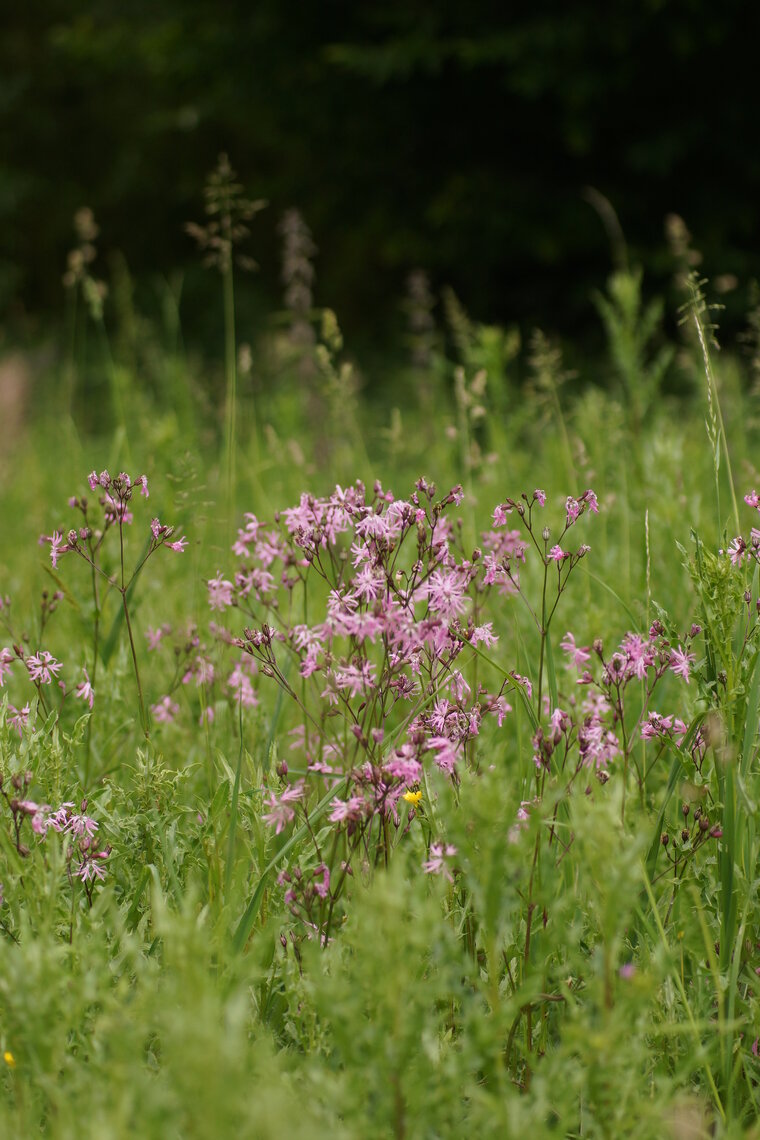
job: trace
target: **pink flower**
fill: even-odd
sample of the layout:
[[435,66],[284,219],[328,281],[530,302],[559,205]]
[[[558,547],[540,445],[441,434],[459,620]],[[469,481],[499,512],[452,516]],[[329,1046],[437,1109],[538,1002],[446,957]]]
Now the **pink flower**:
[[475,645],[482,643],[488,648],[494,646],[498,640],[498,635],[493,634],[493,622],[488,622],[483,625],[475,627],[469,640],[470,644]]
[[223,610],[233,604],[233,583],[221,577],[221,572],[218,572],[217,577],[208,581],[209,604],[212,610]]
[[48,652],[43,650],[27,658],[25,663],[31,680],[36,683],[49,684],[62,668],[62,663],[58,661]]
[[510,676],[516,683],[525,688],[528,698],[532,698],[532,684],[528,678],[515,672],[511,672]]
[[743,497],[746,504],[757,509],[760,509],[760,498],[758,495],[757,491],[753,490],[753,491]]
[[10,704],[8,706],[8,724],[15,727],[21,737],[23,734],[23,730],[28,723],[30,711],[30,706],[28,703],[20,710]]
[[110,847],[100,852],[85,852],[76,873],[82,882],[101,880],[105,878],[105,868],[101,865],[101,861],[107,859],[110,853]]
[[360,796],[353,796],[347,801],[343,801],[338,798],[334,798],[330,804],[332,811],[329,817],[330,821],[339,823],[346,822],[351,823],[360,821],[365,813],[367,805],[364,799]]
[[423,863],[423,870],[428,874],[443,874],[449,881],[453,881],[453,877],[446,861],[457,854],[457,848],[449,844],[435,843],[430,846],[428,860]]
[[561,562],[570,556],[569,552],[564,552],[559,545],[555,545],[550,550],[548,554],[548,558],[557,562]]
[[696,655],[685,651],[679,643],[678,649],[671,650],[669,665],[672,671],[678,675],[682,676],[688,685],[689,679],[691,666],[696,659]]
[[464,597],[465,583],[461,576],[455,573],[436,570],[431,575],[425,589],[428,597],[430,608],[439,615],[445,621],[449,621],[465,611],[466,605]]
[[728,554],[733,565],[740,564],[745,554],[747,548],[745,540],[741,536],[733,538],[728,547]]
[[76,687],[76,695],[88,703],[91,710],[93,708],[94,700],[94,690],[91,684],[87,670],[83,669],[84,676],[85,680],[79,683]]
[[227,680],[227,687],[235,699],[245,708],[256,707],[259,702],[249,677],[244,671],[242,665],[237,664]]
[[172,701],[168,694],[158,702],[151,706],[151,712],[155,720],[159,723],[164,723],[169,724],[173,722],[180,710],[179,705]]
[[575,667],[579,670],[590,659],[590,650],[584,647],[577,646],[575,642],[574,635],[568,631],[565,635],[564,640],[560,641],[560,646],[568,655],[572,657]]
[[540,489],[535,489],[533,493],[534,498],[542,508],[546,502],[546,492]]
[[428,742],[428,747],[434,751],[434,759],[437,766],[449,775],[453,773],[459,757],[457,752],[455,743],[444,736],[432,736]]
[[[313,884],[315,892],[321,898],[326,898],[329,892],[330,882],[330,871],[326,864],[323,863],[315,869],[314,873],[315,879]],[[321,881],[317,878],[321,875]]]
[[166,542],[165,544],[167,548],[175,552],[183,553],[187,547],[188,541],[184,535],[180,539],[172,542]]
[[581,504],[576,499],[571,496],[568,496],[566,502],[566,526],[568,527],[574,524],[582,510]]
[[149,651],[155,650],[163,638],[171,633],[171,628],[167,623],[163,623],[159,628],[155,629],[149,627],[145,632],[145,636],[148,641],[148,647]]
[[50,551],[51,561],[53,568],[57,568],[58,563],[60,556],[69,550],[68,542],[65,542],[61,531],[55,531],[52,536],[48,536],[42,535],[39,540],[40,545],[46,542],[50,544],[51,549]]
[[285,788],[279,797],[270,791],[267,795],[264,806],[269,808],[268,812],[262,817],[265,823],[275,827],[275,833],[279,834],[295,817],[295,809],[290,805],[301,800],[304,793],[304,785],[302,781],[297,784]]
[[7,647],[0,649],[0,687],[4,687],[5,678],[10,672],[12,664],[16,659],[15,654]]

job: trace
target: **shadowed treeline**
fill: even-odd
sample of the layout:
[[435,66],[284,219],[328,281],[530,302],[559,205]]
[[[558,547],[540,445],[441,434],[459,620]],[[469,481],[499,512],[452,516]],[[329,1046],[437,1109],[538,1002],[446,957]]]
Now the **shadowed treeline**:
[[336,308],[352,338],[375,336],[397,312],[403,280],[414,266],[427,268],[435,286],[451,284],[470,311],[485,320],[531,322],[576,331],[588,311],[588,296],[609,271],[609,248],[603,225],[583,194],[592,185],[614,205],[637,259],[655,279],[669,273],[661,252],[663,219],[672,210],[684,216],[705,256],[706,272],[756,275],[755,223],[759,183],[751,37],[742,35],[739,4],[623,2],[605,10],[587,0],[568,8],[554,0],[536,10],[495,9],[479,0],[458,9],[438,4],[297,4],[290,0],[154,0],[123,5],[110,0],[33,0],[6,13],[0,53],[0,305],[14,317],[60,307],[60,280],[76,208],[91,205],[101,226],[104,253],[119,250],[145,289],[156,275],[186,270],[185,303],[202,337],[208,289],[182,225],[198,214],[202,183],[224,149],[249,192],[272,205],[256,227],[257,294],[271,298],[279,288],[278,224],[286,208],[301,209],[322,252],[319,269],[322,299]]

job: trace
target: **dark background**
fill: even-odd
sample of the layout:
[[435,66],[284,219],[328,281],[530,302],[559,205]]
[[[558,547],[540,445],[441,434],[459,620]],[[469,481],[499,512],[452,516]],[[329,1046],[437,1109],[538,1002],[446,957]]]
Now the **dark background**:
[[386,0],[381,4],[300,0],[29,0],[5,9],[0,47],[0,310],[8,327],[62,309],[61,277],[73,238],[71,215],[82,205],[92,206],[100,226],[101,274],[108,275],[108,251],[121,250],[149,305],[158,275],[184,272],[183,318],[200,337],[213,330],[211,283],[182,227],[186,220],[202,220],[203,180],[224,149],[251,196],[269,199],[269,209],[255,218],[248,248],[261,267],[248,295],[263,312],[280,298],[278,221],[287,207],[300,208],[319,246],[316,298],[336,310],[348,335],[367,341],[384,337],[398,317],[405,276],[414,266],[428,269],[435,288],[450,283],[474,317],[581,333],[595,317],[589,298],[611,270],[610,246],[601,221],[582,194],[588,184],[609,198],[619,217],[634,262],[643,265],[651,288],[662,288],[673,269],[663,238],[663,217],[672,210],[684,216],[710,275],[734,273],[744,282],[759,273],[760,153],[758,149],[757,18],[748,4],[699,0],[620,0],[606,5],[579,0],[509,6],[470,0],[463,4]]

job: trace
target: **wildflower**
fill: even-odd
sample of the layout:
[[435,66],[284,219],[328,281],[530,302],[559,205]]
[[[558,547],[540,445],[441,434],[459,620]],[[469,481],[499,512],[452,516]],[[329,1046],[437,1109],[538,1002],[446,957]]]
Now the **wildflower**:
[[15,728],[21,737],[23,734],[23,730],[28,723],[30,708],[28,702],[21,710],[10,704],[8,706],[8,724]]
[[279,798],[273,793],[268,793],[264,806],[269,809],[263,816],[263,821],[271,826],[275,826],[275,833],[279,834],[295,817],[295,810],[291,806],[291,802],[300,798],[304,789],[299,789],[297,794],[287,795],[291,789],[286,789]]
[[559,545],[554,545],[550,550],[548,554],[548,558],[559,563],[572,556],[568,552],[564,552]]
[[[330,871],[326,864],[323,863],[315,869],[315,880],[313,884],[315,893],[321,898],[326,898],[329,892],[330,882]],[[316,880],[321,874],[321,881]]]
[[165,544],[167,548],[175,552],[183,553],[187,547],[188,541],[184,535],[180,539],[172,542],[166,542]]
[[76,873],[77,877],[84,883],[91,881],[105,879],[106,871],[101,862],[108,858],[110,851],[110,847],[104,850],[99,852],[91,852],[87,851],[83,852],[82,859]]
[[453,877],[445,861],[457,854],[457,848],[449,844],[435,843],[430,846],[428,860],[423,863],[423,870],[428,874],[443,874],[449,881],[453,881]]
[[566,502],[566,526],[569,527],[575,523],[580,515],[582,509],[581,505],[577,500],[570,496],[568,496]]
[[590,659],[590,650],[585,647],[576,646],[574,635],[568,631],[565,635],[564,639],[560,642],[560,646],[568,656],[572,657],[573,663],[578,670]]
[[532,698],[532,684],[528,678],[513,671],[509,675],[517,684],[525,688],[528,698]]
[[475,645],[482,643],[488,648],[494,646],[498,640],[498,635],[493,634],[493,622],[488,622],[483,625],[473,627],[472,635],[469,639],[470,645]]
[[636,967],[631,961],[620,966],[618,973],[621,978],[627,980],[631,979],[636,974]]
[[403,794],[402,798],[414,808],[418,807],[422,798],[422,793],[421,789],[416,791],[408,791]]
[[535,489],[533,493],[534,500],[542,507],[546,504],[546,492],[540,489]]
[[244,671],[242,665],[237,664],[227,680],[227,687],[235,699],[245,708],[256,707],[259,702],[248,675]]
[[91,839],[99,827],[98,823],[90,817],[84,814],[74,814],[69,816],[63,831],[79,838],[86,838]]
[[3,687],[6,676],[10,673],[11,667],[16,658],[13,652],[7,647],[3,647],[0,651],[0,687]]
[[36,683],[45,684],[50,684],[62,667],[62,663],[58,661],[47,651],[41,651],[26,659],[25,663],[31,680]]
[[733,538],[728,547],[728,554],[733,565],[737,565],[741,563],[747,549],[745,540],[741,536]]
[[57,567],[60,556],[69,550],[69,543],[65,542],[61,531],[54,531],[52,536],[41,535],[39,541],[40,546],[46,542],[50,544],[51,550],[50,549],[51,562],[54,569]]
[[437,613],[445,621],[449,621],[465,611],[466,605],[464,598],[465,583],[459,575],[437,570],[431,574],[430,579],[425,588],[431,609]]
[[209,597],[209,604],[212,610],[223,610],[233,604],[233,583],[221,577],[221,572],[218,572],[217,577],[207,582]]
[[682,676],[687,684],[689,683],[689,678],[691,666],[696,659],[696,654],[686,652],[679,643],[678,649],[672,649],[671,651],[669,664],[672,671],[678,675]]
[[169,624],[165,623],[156,629],[149,627],[145,632],[145,636],[148,641],[148,651],[155,650],[163,638],[172,632]]
[[6,1050],[3,1054],[3,1059],[8,1068],[12,1069],[16,1069],[16,1061],[14,1056],[11,1051]]
[[353,796],[347,801],[343,801],[336,797],[331,802],[330,806],[333,809],[329,817],[329,821],[338,823],[347,822],[351,823],[359,821],[364,814],[367,806],[363,798],[359,796]]
[[79,683],[76,687],[76,695],[88,703],[91,711],[94,703],[94,691],[86,667],[83,671],[85,680]]
[[172,701],[170,696],[166,695],[162,699],[151,706],[151,713],[157,722],[169,724],[173,722],[180,710],[179,705]]

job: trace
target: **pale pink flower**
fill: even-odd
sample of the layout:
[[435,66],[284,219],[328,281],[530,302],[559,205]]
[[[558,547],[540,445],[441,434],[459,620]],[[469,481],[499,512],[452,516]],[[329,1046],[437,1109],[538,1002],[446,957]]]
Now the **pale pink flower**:
[[64,541],[63,536],[61,531],[54,531],[52,536],[40,535],[39,544],[41,545],[46,542],[50,544],[51,549],[50,551],[51,561],[53,568],[57,568],[58,563],[60,556],[69,550],[68,542]]
[[557,562],[561,562],[570,556],[569,552],[564,552],[558,544],[555,544],[550,550],[548,554],[548,558]]
[[62,667],[62,663],[58,661],[47,651],[42,650],[27,658],[25,662],[31,681],[42,684],[50,684]]
[[330,871],[326,864],[323,863],[315,869],[314,874],[315,878],[313,884],[314,890],[317,895],[323,899],[328,896],[330,884]]
[[332,810],[328,818],[332,822],[336,822],[340,823],[345,822],[351,823],[360,821],[363,817],[367,809],[367,805],[364,799],[360,796],[351,796],[348,801],[343,801],[338,798],[334,798],[331,802],[330,806]]
[[218,572],[217,577],[207,582],[209,597],[209,604],[212,610],[223,610],[233,604],[233,583],[225,579],[222,579],[221,572]]
[[91,710],[93,708],[94,700],[94,691],[86,668],[83,668],[84,677],[85,679],[76,686],[76,695],[88,703]]
[[733,565],[740,564],[745,554],[747,549],[745,540],[740,536],[734,538],[730,543],[728,549],[728,554]]
[[188,545],[188,541],[184,535],[179,539],[172,542],[166,542],[165,546],[169,549],[175,552],[184,553]]
[[23,734],[23,730],[28,723],[30,711],[30,705],[27,703],[21,710],[10,704],[8,706],[8,724],[15,727],[21,737]]
[[101,861],[107,859],[110,853],[110,848],[99,852],[86,852],[76,872],[77,876],[83,882],[98,880],[103,880],[106,873]]
[[453,881],[453,877],[446,861],[457,854],[457,848],[450,844],[434,843],[430,845],[429,854],[429,858],[423,864],[423,870],[428,874],[443,874],[449,881]]
[[688,685],[689,680],[691,665],[696,661],[696,654],[686,652],[680,644],[677,649],[672,649],[669,664],[672,671],[683,678]]
[[155,650],[163,638],[171,633],[171,627],[167,622],[156,629],[149,627],[145,632],[145,636],[148,641],[148,651]]
[[159,723],[164,723],[168,724],[172,723],[180,710],[179,705],[172,701],[171,697],[167,695],[151,706],[151,712],[155,720]]
[[572,659],[575,666],[578,670],[590,659],[590,650],[585,647],[576,646],[574,635],[568,631],[565,635],[564,639],[560,642],[560,646]]
[[15,654],[7,647],[3,647],[0,651],[0,687],[4,686],[6,676],[10,673],[12,665],[16,659]]
[[566,526],[568,527],[574,524],[579,516],[582,509],[581,505],[576,499],[571,496],[568,496],[566,502]]

